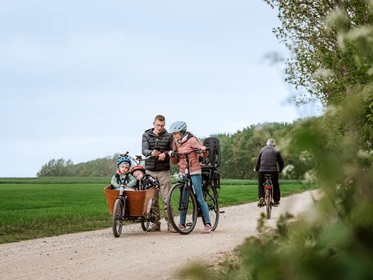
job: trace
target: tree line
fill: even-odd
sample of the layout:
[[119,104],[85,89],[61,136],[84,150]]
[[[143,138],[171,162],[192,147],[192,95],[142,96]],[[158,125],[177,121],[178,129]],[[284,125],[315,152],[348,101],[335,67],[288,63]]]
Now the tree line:
[[[287,137],[299,124],[299,120],[292,123],[277,123],[277,122],[252,125],[241,130],[233,134],[219,134],[210,136],[219,138],[221,147],[221,161],[220,170],[222,178],[233,179],[255,179],[257,176],[253,170],[260,150],[269,138],[275,138],[277,142],[277,147],[281,150],[286,166],[283,175],[285,179],[303,179],[309,167],[302,153],[298,154],[292,152],[290,148],[285,145],[288,142]],[[39,177],[111,177],[116,171],[116,161],[120,153],[96,159],[86,162],[75,164],[70,159],[66,160],[62,158],[58,159],[52,159],[47,163],[43,165],[37,175]],[[177,166],[171,164],[171,174],[177,173]]]

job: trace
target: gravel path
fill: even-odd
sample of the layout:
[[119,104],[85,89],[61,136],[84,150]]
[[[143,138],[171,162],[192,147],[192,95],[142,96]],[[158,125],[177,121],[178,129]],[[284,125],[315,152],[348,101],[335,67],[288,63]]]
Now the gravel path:
[[[175,279],[174,274],[180,267],[188,263],[200,261],[211,263],[229,252],[244,241],[247,236],[256,235],[257,220],[264,209],[256,208],[256,202],[242,205],[222,208],[225,212],[221,216],[217,230],[211,234],[199,234],[203,227],[201,219],[192,233],[188,235],[182,235],[165,231],[153,233],[142,232],[140,224],[130,224],[124,228],[120,238],[113,237],[111,228],[89,232],[77,233],[0,245],[0,279],[114,279],[118,277],[124,279]],[[270,225],[274,225],[281,214],[289,212],[296,216],[305,211],[312,205],[312,198],[319,192],[315,190],[282,198],[280,207],[273,209],[271,219],[266,221]]]

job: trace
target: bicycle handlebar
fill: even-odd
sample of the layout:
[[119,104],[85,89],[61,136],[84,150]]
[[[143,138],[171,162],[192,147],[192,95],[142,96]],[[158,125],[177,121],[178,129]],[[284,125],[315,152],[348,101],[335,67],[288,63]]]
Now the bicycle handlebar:
[[153,156],[150,156],[144,157],[140,155],[136,155],[136,158],[133,158],[133,157],[129,155],[129,151],[127,151],[127,152],[123,154],[119,154],[120,157],[126,157],[132,160],[138,165],[142,162],[141,161],[149,158]]
[[[192,153],[194,152],[198,154],[200,154],[202,150],[199,148],[194,148],[194,149],[186,153],[181,153],[174,151],[173,151],[171,155],[172,157],[179,156],[187,156]],[[208,146],[207,148],[206,146],[206,150],[209,150]]]

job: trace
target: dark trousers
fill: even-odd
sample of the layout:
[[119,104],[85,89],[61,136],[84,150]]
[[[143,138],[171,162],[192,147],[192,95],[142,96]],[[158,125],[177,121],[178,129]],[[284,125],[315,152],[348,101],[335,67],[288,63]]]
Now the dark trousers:
[[273,191],[273,200],[276,201],[280,201],[280,189],[278,179],[278,172],[258,172],[258,195],[259,199],[264,197],[265,194],[264,187],[263,183],[264,184],[266,180],[265,178],[265,174],[270,174],[272,175]]

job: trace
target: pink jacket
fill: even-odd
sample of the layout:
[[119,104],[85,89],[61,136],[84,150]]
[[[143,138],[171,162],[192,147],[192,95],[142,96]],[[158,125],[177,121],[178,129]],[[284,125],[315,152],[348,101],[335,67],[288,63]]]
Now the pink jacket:
[[[195,148],[200,148],[204,145],[201,145],[197,138],[193,136],[183,143],[181,144],[176,144],[177,146],[177,152],[180,153],[185,153],[189,152]],[[189,159],[189,172],[191,175],[196,174],[201,174],[201,167],[196,153],[192,153],[188,155]],[[179,163],[178,161],[179,169],[179,173],[181,174],[185,174],[186,163],[185,162],[185,158],[180,158]]]

